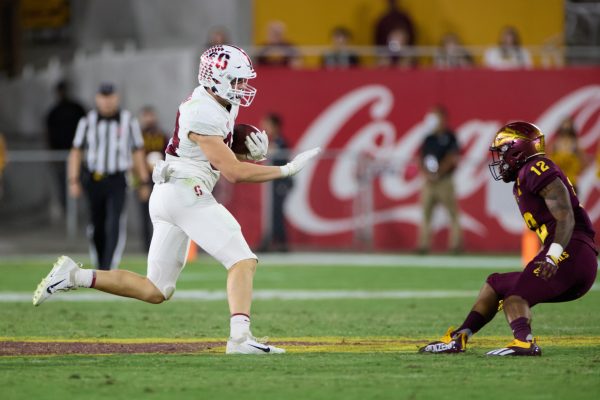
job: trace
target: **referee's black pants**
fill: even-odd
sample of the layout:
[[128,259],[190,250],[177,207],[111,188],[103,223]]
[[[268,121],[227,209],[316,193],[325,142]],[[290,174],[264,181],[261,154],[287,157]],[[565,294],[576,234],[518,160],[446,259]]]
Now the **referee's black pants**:
[[89,202],[91,223],[87,233],[96,257],[96,269],[107,270],[117,266],[125,243],[126,227],[125,214],[124,216],[127,184],[124,172],[110,175],[100,175],[89,174],[87,181],[84,185]]

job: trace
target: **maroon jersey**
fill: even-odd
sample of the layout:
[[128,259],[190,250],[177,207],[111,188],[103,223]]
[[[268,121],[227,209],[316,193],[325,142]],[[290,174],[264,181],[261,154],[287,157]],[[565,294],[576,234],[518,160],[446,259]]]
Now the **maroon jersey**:
[[572,239],[583,241],[595,249],[594,237],[595,233],[588,215],[581,205],[571,183],[561,170],[549,159],[543,156],[536,156],[531,159],[519,170],[518,177],[513,188],[513,193],[525,222],[530,229],[536,232],[544,245],[548,245],[554,241],[556,222],[539,192],[557,178],[561,180],[569,192],[575,220],[575,224],[573,232]]

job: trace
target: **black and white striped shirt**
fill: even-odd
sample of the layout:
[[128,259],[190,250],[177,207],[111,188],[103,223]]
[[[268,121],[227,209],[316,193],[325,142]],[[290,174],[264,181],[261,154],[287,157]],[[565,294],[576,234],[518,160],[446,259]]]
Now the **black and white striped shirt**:
[[121,110],[115,117],[109,118],[100,117],[97,110],[93,110],[80,119],[73,142],[73,148],[86,149],[86,167],[91,173],[106,174],[125,172],[132,166],[132,151],[138,149],[144,149],[143,139],[137,119],[133,117],[129,111]]

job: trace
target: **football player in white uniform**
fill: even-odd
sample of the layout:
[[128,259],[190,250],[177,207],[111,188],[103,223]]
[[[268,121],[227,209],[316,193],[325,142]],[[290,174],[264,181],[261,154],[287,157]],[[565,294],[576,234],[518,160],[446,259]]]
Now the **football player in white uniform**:
[[248,154],[236,155],[231,151],[232,133],[239,106],[249,106],[257,91],[247,83],[256,76],[249,56],[242,50],[231,45],[211,46],[200,58],[199,85],[188,99],[179,106],[175,130],[166,151],[166,160],[158,163],[153,172],[155,186],[150,199],[150,214],[155,228],[148,256],[147,277],[125,270],[100,271],[82,268],[67,256],[60,257],[51,271],[38,286],[33,297],[33,304],[37,306],[54,293],[82,287],[87,287],[121,296],[129,297],[157,304],[169,299],[173,295],[178,277],[185,264],[190,238],[227,268],[227,293],[231,316],[230,335],[226,349],[227,354],[269,354],[284,353],[283,349],[259,342],[250,332],[250,315],[253,281],[257,260],[243,237],[240,226],[235,219],[210,193],[221,175],[231,182],[263,182],[295,175],[319,152],[317,148],[300,153],[290,162],[282,167],[261,165],[240,161],[248,159],[257,161],[266,159],[268,139],[264,132],[250,134],[246,139]]

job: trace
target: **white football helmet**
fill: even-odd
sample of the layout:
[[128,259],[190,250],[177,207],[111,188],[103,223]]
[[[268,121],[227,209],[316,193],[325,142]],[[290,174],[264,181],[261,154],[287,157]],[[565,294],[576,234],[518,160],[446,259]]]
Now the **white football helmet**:
[[[256,77],[256,73],[253,68],[252,63],[248,55],[241,49],[237,47],[229,45],[217,45],[209,48],[201,55],[198,78],[200,84],[211,90],[218,96],[232,104],[246,107],[251,104],[256,93],[256,89],[248,84],[247,81]],[[238,88],[239,83],[244,83],[243,88]]]

